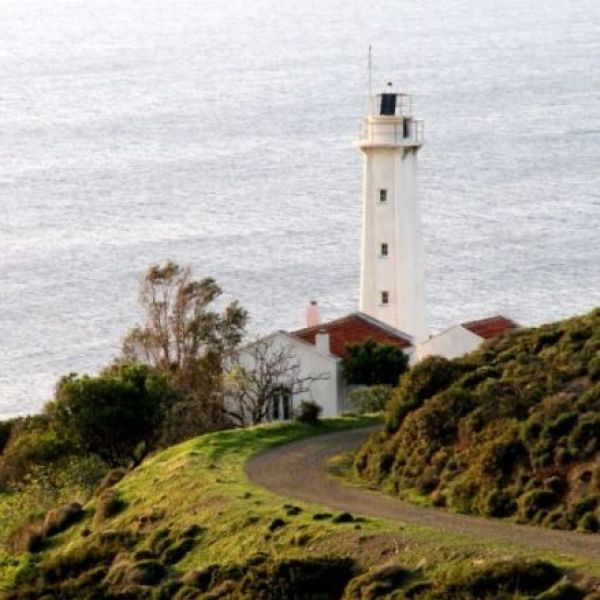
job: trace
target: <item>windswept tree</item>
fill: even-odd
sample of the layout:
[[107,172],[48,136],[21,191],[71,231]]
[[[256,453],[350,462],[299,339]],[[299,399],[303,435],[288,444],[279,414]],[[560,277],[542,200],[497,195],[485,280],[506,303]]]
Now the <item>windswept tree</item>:
[[173,442],[207,430],[222,426],[224,422],[222,378],[225,361],[234,354],[243,337],[247,320],[247,312],[234,300],[220,311],[215,307],[223,291],[213,278],[194,279],[190,267],[181,267],[171,261],[160,265],[151,265],[142,279],[140,302],[145,314],[145,324],[135,326],[125,337],[122,350],[122,359],[127,362],[143,362],[168,375],[172,382],[183,392],[185,399],[173,407],[167,425],[167,442]]
[[255,425],[273,419],[292,418],[294,409],[293,400],[306,393],[309,397],[312,383],[330,378],[327,373],[304,375],[301,371],[301,364],[290,346],[276,343],[273,339],[267,338],[258,340],[244,348],[233,356],[226,380],[226,394],[225,411],[227,416],[237,424],[241,426]]

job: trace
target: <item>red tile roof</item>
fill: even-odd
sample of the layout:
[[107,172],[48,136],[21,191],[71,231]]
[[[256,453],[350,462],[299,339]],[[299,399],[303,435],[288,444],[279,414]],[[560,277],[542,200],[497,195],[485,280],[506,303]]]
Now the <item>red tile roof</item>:
[[463,323],[462,326],[483,339],[489,339],[497,336],[503,333],[517,328],[519,326],[515,322],[501,315],[497,315],[489,318]]
[[293,335],[314,345],[317,332],[327,332],[330,337],[330,349],[331,353],[341,358],[345,357],[345,347],[347,343],[361,342],[371,339],[377,342],[393,344],[401,348],[407,348],[413,345],[412,337],[378,320],[363,313],[357,312],[342,318],[292,332]]

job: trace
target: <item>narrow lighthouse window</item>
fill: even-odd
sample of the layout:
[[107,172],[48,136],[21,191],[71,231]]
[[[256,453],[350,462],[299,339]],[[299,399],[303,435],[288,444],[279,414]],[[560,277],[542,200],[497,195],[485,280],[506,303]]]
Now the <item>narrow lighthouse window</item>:
[[388,255],[388,244],[386,243],[381,243],[380,250],[380,255],[383,257],[387,257]]
[[380,189],[379,192],[379,201],[383,203],[387,202],[387,190],[385,189]]
[[382,93],[381,96],[380,111],[380,115],[389,116],[395,115],[396,111],[396,99],[397,97],[395,93]]
[[389,292],[387,291],[382,291],[381,294],[381,304],[383,305],[387,305],[389,302]]

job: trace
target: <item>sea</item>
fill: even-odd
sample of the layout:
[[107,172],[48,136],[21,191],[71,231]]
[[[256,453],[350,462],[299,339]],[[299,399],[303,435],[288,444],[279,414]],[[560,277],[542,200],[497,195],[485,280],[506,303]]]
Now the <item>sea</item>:
[[169,259],[192,267],[196,277],[213,276],[223,288],[223,303],[236,298],[251,313],[250,335],[303,326],[306,303],[315,298],[328,319],[357,309],[359,266],[361,155],[354,146],[368,91],[368,47],[372,46],[372,87],[378,89],[391,80],[398,89],[414,95],[415,115],[425,121],[426,143],[420,153],[420,193],[426,258],[428,316],[433,332],[459,321],[503,313],[527,326],[560,319],[600,306],[600,2],[594,0],[329,0],[0,0],[0,419],[41,410],[61,374],[97,372],[117,355],[124,333],[143,318],[138,300],[139,280],[148,265]]

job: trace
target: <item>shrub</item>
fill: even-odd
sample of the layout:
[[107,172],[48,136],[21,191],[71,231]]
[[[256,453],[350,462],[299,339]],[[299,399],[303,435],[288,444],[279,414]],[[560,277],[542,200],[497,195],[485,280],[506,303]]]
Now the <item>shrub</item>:
[[127,583],[141,585],[156,585],[163,579],[166,574],[166,568],[158,561],[149,559],[134,563],[125,573],[125,580]]
[[536,600],[581,600],[585,597],[588,598],[583,591],[576,587],[571,583],[567,581],[561,581],[548,590],[537,596],[536,595]]
[[579,415],[575,412],[569,412],[560,415],[552,422],[548,426],[545,433],[552,439],[556,440],[564,435],[568,434],[577,421]]
[[524,494],[518,501],[519,512],[519,516],[527,521],[531,520],[540,510],[545,510],[553,507],[557,500],[555,492],[538,489],[535,489]]
[[385,597],[404,583],[410,574],[407,570],[399,565],[392,563],[375,567],[370,570],[366,573],[355,578],[350,582],[344,593],[343,600],[374,600]]
[[273,532],[284,527],[287,523],[283,519],[279,518],[274,518],[270,523],[268,527],[269,532]]
[[372,340],[367,340],[359,343],[351,343],[346,345],[346,355],[343,361],[343,368],[345,380],[350,384],[371,386],[382,385],[397,385],[401,374],[406,371],[408,364],[408,358],[401,348],[392,344],[378,343]]
[[123,468],[116,468],[110,470],[103,478],[100,482],[95,492],[95,495],[100,495],[105,489],[110,488],[117,484],[127,473],[127,470]]
[[123,365],[109,372],[96,377],[70,375],[59,382],[55,401],[46,406],[46,411],[60,427],[74,437],[81,448],[98,455],[110,465],[117,466],[139,462],[157,441],[165,412],[177,396],[165,376],[144,365]]
[[577,451],[587,456],[595,452],[600,443],[600,416],[593,413],[584,415],[580,418],[577,424],[571,432],[569,436],[569,444]]
[[[587,315],[541,328],[521,329],[486,342],[478,351],[454,361],[431,357],[419,363],[403,376],[386,409],[384,430],[372,436],[355,455],[354,471],[374,485],[388,490],[428,492],[435,487],[436,503],[445,498],[449,509],[503,516],[514,513],[516,500],[519,520],[532,523],[542,521],[550,527],[572,529],[579,525],[583,514],[577,504],[583,494],[600,492],[600,470],[587,465],[600,449],[600,309]],[[560,499],[566,504],[553,512]]]
[[37,467],[51,465],[65,460],[78,452],[72,441],[66,437],[58,434],[48,423],[45,419],[34,419],[24,421],[20,427],[13,427],[11,438],[8,442],[0,459],[0,484],[10,484],[21,483],[27,476],[32,475]]
[[354,389],[349,393],[348,401],[355,411],[360,414],[379,412],[384,410],[391,396],[391,387],[387,385],[372,386]]
[[547,489],[557,494],[562,494],[567,488],[567,483],[564,477],[559,475],[555,475],[550,477],[545,480],[544,484]]
[[314,401],[307,400],[303,400],[300,404],[296,411],[296,419],[303,423],[314,424],[318,422],[320,415],[322,411],[322,407]]
[[21,553],[26,552],[35,553],[40,551],[43,548],[44,536],[40,522],[33,522],[20,527],[15,531],[9,535],[6,544],[10,551],[14,553]]
[[514,500],[507,492],[500,490],[494,490],[488,495],[485,503],[484,512],[487,516],[496,517],[500,517],[500,518],[509,516],[514,513],[517,508],[516,502]]
[[332,522],[337,524],[354,522],[354,518],[352,514],[348,512],[342,512],[332,518]]
[[162,557],[163,562],[167,565],[171,565],[176,563],[183,559],[184,556],[191,551],[195,544],[194,538],[184,538],[166,549],[163,554]]
[[16,420],[17,419],[12,419],[8,420],[0,421],[0,453],[1,455],[11,436],[12,427]]
[[93,538],[87,538],[81,545],[69,547],[66,551],[53,555],[45,560],[41,566],[42,574],[46,583],[59,583],[65,580],[75,578],[88,571],[100,566],[107,566],[113,561],[114,557],[136,541],[129,532],[124,531],[114,532],[106,532]]
[[95,520],[100,520],[107,519],[114,516],[124,509],[125,503],[119,496],[118,492],[112,488],[107,488],[97,497],[96,504]]
[[595,495],[588,495],[572,503],[568,510],[568,514],[571,519],[576,522],[587,513],[593,512],[598,507],[599,501]]
[[599,355],[590,360],[588,364],[587,370],[590,377],[593,381],[600,381],[600,355]]
[[77,502],[73,502],[51,510],[46,514],[43,524],[42,529],[45,536],[51,536],[63,531],[81,519],[84,513],[81,505]]
[[487,598],[498,597],[491,595],[500,592],[508,592],[512,594],[517,588],[521,594],[535,595],[543,592],[562,578],[559,570],[552,564],[542,561],[528,562],[513,560],[496,564],[485,568],[469,576],[465,582],[464,589],[470,593],[476,598]]
[[427,358],[416,365],[403,377],[398,388],[394,392],[390,401],[386,415],[386,429],[390,432],[396,431],[408,413],[420,407],[424,401],[451,385],[455,381],[467,370],[460,364],[441,357],[434,356]]
[[578,521],[578,528],[583,531],[587,532],[594,533],[598,532],[600,528],[600,524],[598,519],[595,514],[591,513],[587,513]]

